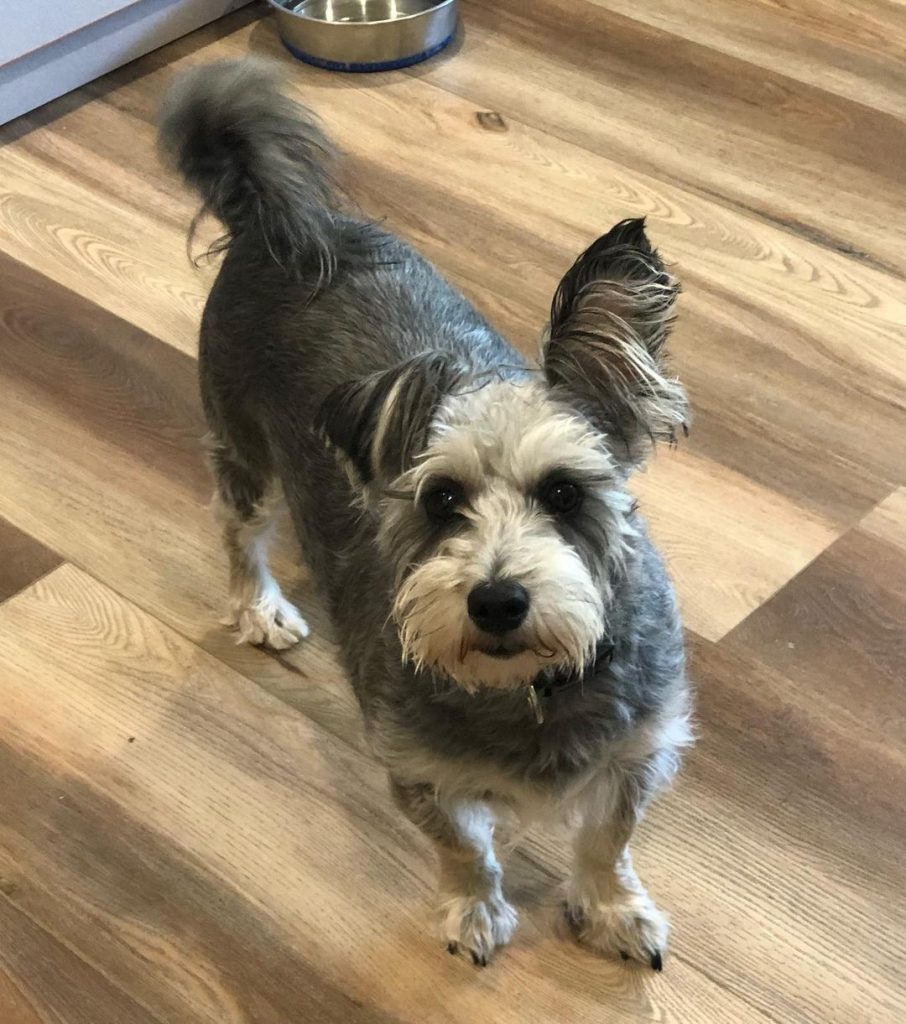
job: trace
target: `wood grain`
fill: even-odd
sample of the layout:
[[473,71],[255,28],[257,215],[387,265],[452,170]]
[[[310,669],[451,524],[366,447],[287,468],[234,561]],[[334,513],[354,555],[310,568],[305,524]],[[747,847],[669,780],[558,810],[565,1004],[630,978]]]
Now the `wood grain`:
[[[290,1019],[372,1021],[411,1019],[442,1022],[488,1016],[502,1024],[558,1019],[631,1021],[642,1006],[651,1016],[678,1015],[693,1001],[704,1010],[703,1021],[758,1022],[760,1015],[702,975],[677,952],[671,983],[642,992],[642,974],[583,955],[550,934],[551,909],[530,892],[520,894],[526,915],[519,939],[497,970],[477,974],[432,941],[427,912],[434,878],[429,851],[393,808],[383,777],[368,758],[320,730],[78,570],[66,565],[0,608],[0,723],[3,730],[0,847],[8,900],[37,927],[52,928],[63,945],[82,945],[101,974],[161,1020],[270,1023]],[[542,877],[561,874],[549,861]]]
[[[106,581],[200,642],[210,631],[222,593],[221,556],[206,506],[210,487],[198,443],[204,429],[197,403],[194,362],[70,292],[50,285],[37,274],[0,254],[0,299],[7,311],[0,363],[8,400],[0,415],[6,433],[0,440],[0,464],[9,483],[0,500],[0,512],[69,558],[92,566]],[[836,536],[824,519],[710,460],[664,452],[639,484],[645,510],[675,563],[689,628],[717,640],[828,545]],[[736,520],[715,539],[688,524],[716,522],[727,499],[739,509]],[[31,464],[36,437],[48,472],[38,479]],[[37,521],[35,508],[54,505],[53,493],[64,493],[67,500]],[[674,514],[683,499],[685,515]],[[86,529],[71,529],[81,519]]]
[[906,549],[906,487],[901,487],[891,494],[868,514],[859,525],[861,531],[888,543],[902,550]]
[[[403,71],[364,77],[331,75],[287,60],[270,22],[243,10],[0,130],[0,601],[0,794],[0,1022],[12,1024],[347,1024],[683,1021],[704,1024],[899,1024],[906,1014],[902,896],[906,883],[906,713],[902,689],[906,659],[906,249],[901,212],[906,139],[901,4],[878,0],[550,1],[544,4],[463,0],[464,31],[446,57]],[[554,284],[579,250],[614,219],[640,214],[686,287],[673,350],[697,412],[688,444],[660,455],[634,486],[678,582],[699,696],[698,741],[674,793],[655,806],[637,841],[638,868],[675,925],[668,970],[659,978],[586,956],[560,934],[558,906],[570,850],[558,829],[533,831],[509,858],[506,884],[524,919],[515,945],[484,973],[439,952],[429,922],[435,870],[427,847],[393,809],[338,663],[323,608],[288,538],[276,566],[314,628],[308,642],[281,656],[238,646],[220,625],[226,569],[209,512],[194,359],[198,318],[214,268],[188,262],[183,237],[196,203],[154,157],[154,120],[162,91],[181,68],[250,51],[285,61],[292,92],[315,109],[347,152],[349,190],[365,209],[417,243],[524,351],[534,351]]]
[[661,27],[683,39],[692,39],[713,50],[734,54],[754,65],[787,74],[817,85],[829,93],[851,97],[872,107],[902,116],[905,110],[906,83],[901,55],[906,44],[906,27],[899,2],[876,2],[872,0],[792,0],[782,4],[766,0],[732,0],[700,6],[684,0],[641,0],[587,0],[594,5]]
[[[906,882],[906,859],[900,795],[906,785],[906,763],[902,746],[853,713],[843,717],[827,705],[823,690],[802,685],[802,673],[779,671],[760,659],[761,650],[692,642],[691,662],[698,689],[699,744],[690,756],[675,798],[685,808],[696,807],[695,817],[660,806],[651,825],[653,835],[666,828],[680,832],[670,843],[672,869],[686,897],[674,900],[674,925],[686,938],[695,963],[709,962],[709,975],[778,1021],[896,1021],[906,1010],[906,978],[898,948],[903,926],[899,893]],[[864,688],[874,693],[874,680],[868,678]]]
[[[516,0],[501,0],[493,5],[477,2],[466,5],[468,40],[458,60],[441,64],[430,81],[510,118],[542,126],[547,133],[742,211],[859,260],[905,272],[898,222],[888,214],[901,189],[897,168],[906,156],[906,126],[900,118],[794,78],[789,66],[772,73],[739,58],[598,6],[587,5],[579,18],[573,0],[552,0],[529,11]],[[568,33],[558,30],[566,18],[576,19],[578,30]],[[815,180],[833,182],[833,187],[815,188]],[[860,216],[848,216],[854,202]]]
[[[900,320],[906,286],[882,273],[850,284],[847,271],[863,262],[851,252],[866,239],[835,247],[823,236],[861,226],[874,239],[889,231],[891,243],[875,262],[900,252],[897,209],[900,126],[874,123],[853,139],[851,126],[866,122],[859,110],[830,116],[838,130],[823,129],[816,96],[777,101],[777,118],[763,112],[771,88],[751,96],[738,82],[742,70],[757,79],[757,69],[718,62],[707,82],[695,77],[701,54],[690,55],[685,65],[662,40],[661,84],[637,99],[645,74],[625,78],[649,50],[645,27],[616,34],[610,52],[600,46],[612,27],[583,18],[581,38],[592,39],[583,74],[572,61],[573,37],[561,32],[563,54],[555,62],[541,26],[505,13],[491,27],[474,14],[456,61],[432,65],[432,74],[380,76],[380,90],[299,67],[292,70],[303,99],[317,107],[350,152],[353,192],[368,208],[414,239],[523,347],[533,349],[557,275],[603,223],[629,212],[647,212],[687,287],[676,345],[678,366],[697,400],[697,434],[711,455],[785,493],[794,503],[850,526],[906,474],[901,446],[864,446],[864,431],[874,425],[883,433],[904,429]],[[207,282],[179,259],[181,233],[194,205],[149,158],[157,98],[178,66],[251,48],[279,58],[281,52],[270,27],[245,25],[231,40],[180,44],[89,107],[81,106],[28,134],[19,145],[34,173],[59,175],[62,185],[119,202],[123,237],[133,231],[133,208],[155,209],[172,247],[157,269],[185,294],[195,289],[199,304]],[[195,347],[188,316],[172,331],[151,300],[154,283],[103,277],[91,266],[81,280],[68,275],[64,282],[187,352]],[[798,189],[811,211],[804,236],[743,189],[758,185],[775,204]],[[506,111],[507,132],[486,132],[475,117],[476,101]],[[38,239],[16,255],[63,281]],[[537,64],[544,72],[534,91],[505,90],[500,82],[519,82],[516,71]],[[802,133],[801,120],[817,126],[790,157],[799,185],[776,165]],[[842,191],[844,144],[851,159],[872,165],[852,179],[852,198]],[[892,329],[879,336],[871,311],[886,305],[893,319]],[[814,414],[804,418],[783,399],[793,389]],[[727,123],[740,123],[738,157],[725,139]],[[676,126],[696,96],[702,105],[679,135]],[[817,168],[813,151],[828,138],[838,140]],[[753,150],[752,119],[762,117],[760,159]],[[885,192],[870,176],[881,167],[894,185]],[[814,175],[834,176],[835,188],[815,191]],[[672,106],[664,98],[677,83],[689,79]],[[709,170],[722,177],[702,192],[698,184]],[[471,82],[465,101],[443,95]],[[846,314],[846,327],[827,332],[825,324]],[[880,281],[895,289],[887,300],[875,293]],[[386,122],[395,126],[391,153],[383,133]],[[664,159],[673,153],[685,163],[671,172]],[[671,236],[687,242],[688,256],[676,253]],[[605,73],[619,56],[624,62],[611,82]],[[582,104],[573,96],[610,87]],[[708,253],[725,269],[701,266]],[[877,200],[879,213],[869,216],[866,204]],[[633,157],[620,140],[636,140]],[[739,107],[726,112],[729,90]],[[572,208],[572,227],[559,224]],[[169,317],[174,304],[161,293]],[[823,195],[831,205],[818,216]]]
[[[0,326],[0,468],[0,514],[68,559],[77,562],[206,649],[284,697],[304,704],[310,714],[349,733],[354,700],[338,673],[317,600],[305,586],[296,592],[319,635],[302,657],[295,653],[279,658],[236,644],[219,622],[225,606],[225,563],[209,504],[211,486],[202,453],[203,424],[198,401],[194,361],[75,294],[54,285],[6,257],[0,256],[0,306],[5,311]],[[298,576],[285,558],[277,563],[288,585]]]
[[902,702],[903,667],[906,662],[906,549],[902,519],[894,532],[888,518],[891,502],[867,518],[868,529],[860,527],[844,535],[806,569],[728,636],[728,646],[756,650],[761,661],[775,667],[826,706],[826,713],[843,715],[872,729],[879,739],[897,749],[906,744],[906,716]]
[[64,1021],[83,1024],[164,1024],[161,1020],[148,1013],[142,1006],[111,983],[89,963],[72,951],[52,933],[45,932],[15,906],[15,891],[10,898],[0,898],[0,933],[4,937],[0,953],[0,1006],[5,1024],[41,1024],[48,1021]]

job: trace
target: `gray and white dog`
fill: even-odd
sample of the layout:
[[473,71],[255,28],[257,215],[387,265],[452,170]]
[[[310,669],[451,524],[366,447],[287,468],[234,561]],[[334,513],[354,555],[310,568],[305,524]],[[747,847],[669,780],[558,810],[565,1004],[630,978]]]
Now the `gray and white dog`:
[[240,640],[286,649],[309,631],[268,570],[267,545],[275,501],[285,499],[308,564],[326,596],[346,667],[399,807],[432,839],[440,858],[440,931],[449,951],[466,950],[480,965],[513,935],[518,916],[504,896],[494,842],[495,825],[553,815],[578,824],[574,864],[566,916],[580,940],[604,954],[638,958],[660,971],[668,927],[634,872],[627,842],[651,798],[672,776],[688,734],[689,695],[675,595],[625,485],[657,440],[671,441],[688,414],[684,391],[665,371],[664,351],[678,290],[637,219],[619,223],[580,256],[556,289],[540,367],[529,365],[415,250],[375,225],[341,212],[329,173],[331,148],[309,114],[281,93],[272,70],[253,61],[195,69],[176,84],[164,111],[161,147],[227,229],[226,255],[204,312],[200,348],[201,385],[231,569],[232,609]]

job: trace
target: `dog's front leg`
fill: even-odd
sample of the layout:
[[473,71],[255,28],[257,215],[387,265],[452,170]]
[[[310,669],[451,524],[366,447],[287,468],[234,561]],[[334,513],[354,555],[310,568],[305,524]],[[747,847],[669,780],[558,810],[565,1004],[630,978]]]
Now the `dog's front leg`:
[[403,811],[434,843],[440,861],[439,910],[441,935],[450,953],[456,953],[461,949],[470,953],[475,964],[485,966],[495,948],[509,942],[517,923],[517,913],[505,899],[502,890],[502,869],[496,857],[493,842],[493,816],[487,805],[479,801],[456,801],[442,804],[437,801],[433,787],[427,784],[407,785],[391,780],[395,799]]
[[660,972],[667,941],[668,929],[667,919],[651,900],[635,872],[628,844],[642,809],[631,797],[630,792],[620,792],[614,805],[588,810],[576,838],[574,866],[567,907],[567,919],[580,941],[602,954],[638,959]]

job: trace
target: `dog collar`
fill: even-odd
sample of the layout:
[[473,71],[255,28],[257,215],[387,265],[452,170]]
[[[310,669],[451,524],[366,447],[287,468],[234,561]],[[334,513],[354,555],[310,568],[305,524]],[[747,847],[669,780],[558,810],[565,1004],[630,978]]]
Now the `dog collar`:
[[597,670],[599,666],[610,663],[616,646],[609,638],[603,637],[597,642],[593,664],[581,673],[560,671],[539,678],[527,687],[527,700],[539,725],[544,722],[544,704],[556,694],[561,693],[565,690],[581,684],[587,676]]

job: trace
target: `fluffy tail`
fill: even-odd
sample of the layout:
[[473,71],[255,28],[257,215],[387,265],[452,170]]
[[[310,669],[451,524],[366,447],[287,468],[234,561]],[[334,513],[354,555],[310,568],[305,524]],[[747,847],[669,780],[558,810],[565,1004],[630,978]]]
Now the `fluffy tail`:
[[335,151],[307,110],[280,93],[278,72],[266,63],[250,60],[221,62],[193,69],[177,80],[163,105],[159,144],[164,155],[203,198],[202,213],[211,211],[228,227],[228,242],[241,236],[259,237],[276,262],[292,273],[301,273],[315,262],[323,279],[335,267],[337,242],[335,196],[329,169]]

